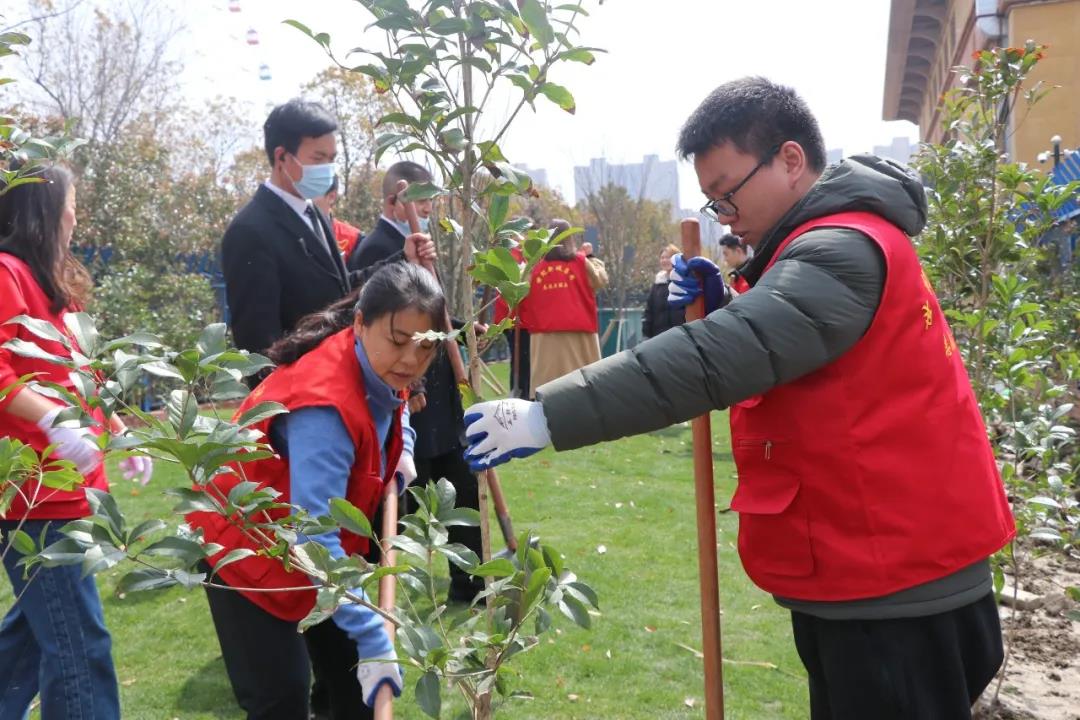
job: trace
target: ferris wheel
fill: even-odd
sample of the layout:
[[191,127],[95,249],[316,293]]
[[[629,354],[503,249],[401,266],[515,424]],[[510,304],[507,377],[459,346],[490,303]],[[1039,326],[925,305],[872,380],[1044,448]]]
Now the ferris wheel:
[[253,0],[216,0],[213,6],[216,24],[225,31],[230,56],[238,60],[231,70],[237,72],[244,81],[244,85],[251,90],[245,96],[268,109],[275,104],[273,83],[274,75],[271,63],[266,56],[267,50],[261,41],[259,20],[251,12]]

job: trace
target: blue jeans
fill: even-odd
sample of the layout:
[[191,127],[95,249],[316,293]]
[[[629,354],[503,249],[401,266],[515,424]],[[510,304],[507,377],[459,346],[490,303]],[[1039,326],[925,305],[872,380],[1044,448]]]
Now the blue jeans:
[[[0,720],[23,720],[34,698],[40,692],[42,720],[112,720],[120,717],[118,683],[111,655],[111,638],[105,626],[102,606],[93,576],[82,578],[80,565],[36,569],[28,581],[23,578],[24,568],[15,566],[22,556],[11,547],[3,559],[17,601],[0,624]],[[67,521],[28,520],[21,527],[36,541],[46,527],[45,544],[51,544],[64,537],[59,530]],[[0,549],[8,547],[8,534],[19,525],[16,521],[2,520],[0,524],[4,537]]]

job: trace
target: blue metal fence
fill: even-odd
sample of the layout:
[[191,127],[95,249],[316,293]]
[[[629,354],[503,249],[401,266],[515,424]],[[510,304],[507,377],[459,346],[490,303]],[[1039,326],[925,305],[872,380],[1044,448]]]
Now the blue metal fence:
[[[1051,175],[1055,183],[1062,185],[1076,181],[1080,181],[1080,152],[1073,152],[1064,157],[1053,170]],[[1073,218],[1080,214],[1080,203],[1075,196],[1054,213],[1055,220],[1063,220]]]

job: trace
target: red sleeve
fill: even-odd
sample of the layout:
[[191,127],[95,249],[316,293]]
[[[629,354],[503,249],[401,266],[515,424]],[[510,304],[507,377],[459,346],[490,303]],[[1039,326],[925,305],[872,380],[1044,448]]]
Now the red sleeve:
[[[2,346],[17,335],[20,328],[18,324],[7,324],[7,320],[21,314],[29,314],[27,305],[22,289],[8,268],[0,264],[0,390],[17,381],[18,377],[11,365],[11,352]],[[0,405],[2,409],[21,389],[21,388],[8,395]]]

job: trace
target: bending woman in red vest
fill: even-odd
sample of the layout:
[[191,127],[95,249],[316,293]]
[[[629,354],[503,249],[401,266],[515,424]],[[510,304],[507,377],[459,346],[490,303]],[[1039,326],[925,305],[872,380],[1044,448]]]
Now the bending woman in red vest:
[[[416,478],[405,404],[405,388],[424,374],[435,353],[434,343],[414,341],[414,335],[438,327],[444,313],[444,296],[432,274],[416,265],[395,262],[374,273],[359,292],[302,321],[294,333],[276,343],[268,353],[280,366],[246,398],[238,413],[262,401],[276,401],[290,410],[255,426],[267,436],[278,456],[241,464],[246,478],[281,492],[284,501],[303,508],[314,516],[329,514],[329,499],[342,496],[373,519],[386,484],[397,478],[402,487]],[[272,592],[275,588],[311,587],[311,581],[300,573],[287,571],[279,560],[254,556],[220,568],[218,580],[241,590],[207,589],[208,600],[232,687],[248,718],[294,720],[308,717],[310,666],[328,691],[332,719],[368,718],[379,687],[386,682],[400,695],[402,680],[393,645],[378,614],[358,604],[343,605],[327,620],[298,635],[297,624],[314,606],[315,590]],[[199,512],[188,515],[189,524],[204,531],[205,540],[224,546],[215,563],[231,549],[258,547],[241,529],[219,514]],[[325,546],[334,558],[368,552],[368,540],[342,530],[308,538]],[[224,495],[241,479],[236,475],[223,475],[215,484]]]
[[[23,557],[12,549],[12,534],[18,529],[51,545],[64,537],[58,530],[69,521],[90,515],[85,489],[109,490],[95,438],[103,428],[54,427],[54,420],[64,406],[26,384],[12,389],[0,403],[0,437],[17,439],[39,453],[52,446],[52,458],[70,461],[83,476],[83,483],[71,491],[47,488],[29,479],[19,487],[1,520],[3,560],[16,600],[0,626],[0,717],[21,717],[40,693],[42,718],[119,718],[119,697],[109,635],[93,575],[83,577],[80,566],[38,567],[28,580],[17,563]],[[78,310],[90,291],[90,277],[68,249],[75,225],[76,196],[70,172],[56,165],[35,172],[40,181],[14,186],[0,196],[0,390],[13,386],[20,377],[36,373],[36,378],[76,391],[65,366],[16,354],[2,346],[16,339],[54,355],[69,359],[72,353],[64,344],[43,339],[8,319],[21,315],[48,323],[77,347],[63,322],[67,312]],[[126,458],[120,465],[126,477],[149,480],[149,458]],[[112,430],[122,433],[123,425],[117,419]],[[0,478],[0,489],[8,490],[7,478]]]

